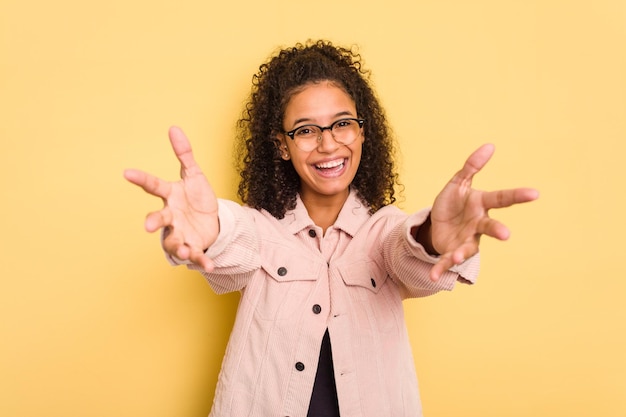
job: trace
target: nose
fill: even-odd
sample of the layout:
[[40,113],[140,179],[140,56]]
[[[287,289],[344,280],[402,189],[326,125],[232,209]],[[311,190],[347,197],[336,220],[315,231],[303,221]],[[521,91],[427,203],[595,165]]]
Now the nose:
[[317,148],[319,152],[325,153],[329,153],[337,149],[341,145],[336,141],[335,141],[334,137],[330,128],[323,128],[320,133],[318,137],[318,146]]

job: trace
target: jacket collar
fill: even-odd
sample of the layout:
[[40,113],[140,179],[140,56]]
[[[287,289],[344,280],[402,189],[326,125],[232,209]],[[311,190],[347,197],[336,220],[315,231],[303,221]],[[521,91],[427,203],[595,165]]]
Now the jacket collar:
[[[360,200],[353,188],[350,193],[340,212],[336,221],[334,227],[339,228],[353,237],[359,229],[370,217],[369,206]],[[309,216],[306,208],[299,195],[298,195],[295,209],[287,211],[284,218],[279,221],[286,226],[290,233],[295,234],[306,228],[314,227],[314,223]]]

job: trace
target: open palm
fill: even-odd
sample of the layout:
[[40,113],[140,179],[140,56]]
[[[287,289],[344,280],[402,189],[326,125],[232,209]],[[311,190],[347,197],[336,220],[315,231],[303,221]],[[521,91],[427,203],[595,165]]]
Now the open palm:
[[213,262],[204,255],[204,251],[215,241],[219,232],[217,201],[215,194],[207,179],[194,159],[190,143],[183,132],[178,127],[172,127],[169,131],[169,138],[175,154],[181,165],[181,180],[174,182],[166,181],[142,171],[129,169],[124,172],[125,178],[130,182],[143,188],[147,193],[161,198],[165,204],[162,209],[148,214],[145,223],[146,231],[153,232],[164,228],[163,247],[167,253],[182,260],[188,260],[201,266],[208,271],[213,269]]
[[529,188],[519,188],[486,192],[471,188],[474,175],[482,169],[492,156],[494,151],[493,145],[487,144],[474,151],[466,161],[462,169],[455,174],[436,198],[431,211],[431,225],[430,236],[432,248],[442,255],[440,259],[431,272],[431,278],[436,279],[446,270],[453,266],[478,253],[479,242],[482,235],[486,235],[500,240],[507,240],[510,234],[507,227],[489,216],[489,209],[508,207],[517,204],[532,201],[539,197],[536,190]]

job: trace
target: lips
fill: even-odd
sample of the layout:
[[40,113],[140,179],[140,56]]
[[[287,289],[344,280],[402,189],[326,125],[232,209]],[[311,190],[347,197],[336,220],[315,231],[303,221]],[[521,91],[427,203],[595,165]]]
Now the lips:
[[315,165],[316,168],[321,169],[331,169],[335,168],[344,164],[344,160],[342,157],[341,159],[337,159],[332,161],[328,161],[316,164]]
[[314,164],[316,171],[320,174],[324,176],[332,176],[337,175],[342,173],[345,167],[346,159],[342,158],[322,162]]

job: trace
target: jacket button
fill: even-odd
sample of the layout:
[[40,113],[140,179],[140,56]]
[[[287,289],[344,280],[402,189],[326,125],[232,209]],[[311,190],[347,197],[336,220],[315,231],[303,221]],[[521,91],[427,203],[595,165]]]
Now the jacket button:
[[309,236],[313,238],[317,237],[316,236],[316,231],[314,229],[310,229],[308,232]]
[[321,306],[317,304],[315,304],[314,306],[313,304],[312,311],[316,314],[320,314],[321,310],[322,310]]
[[279,276],[285,276],[287,273],[287,269],[285,267],[282,267],[278,268],[277,272]]
[[371,279],[371,283],[374,288],[376,288],[376,282],[372,277]]
[[304,364],[301,362],[297,362],[295,365],[296,370],[301,371],[303,371],[305,368]]

